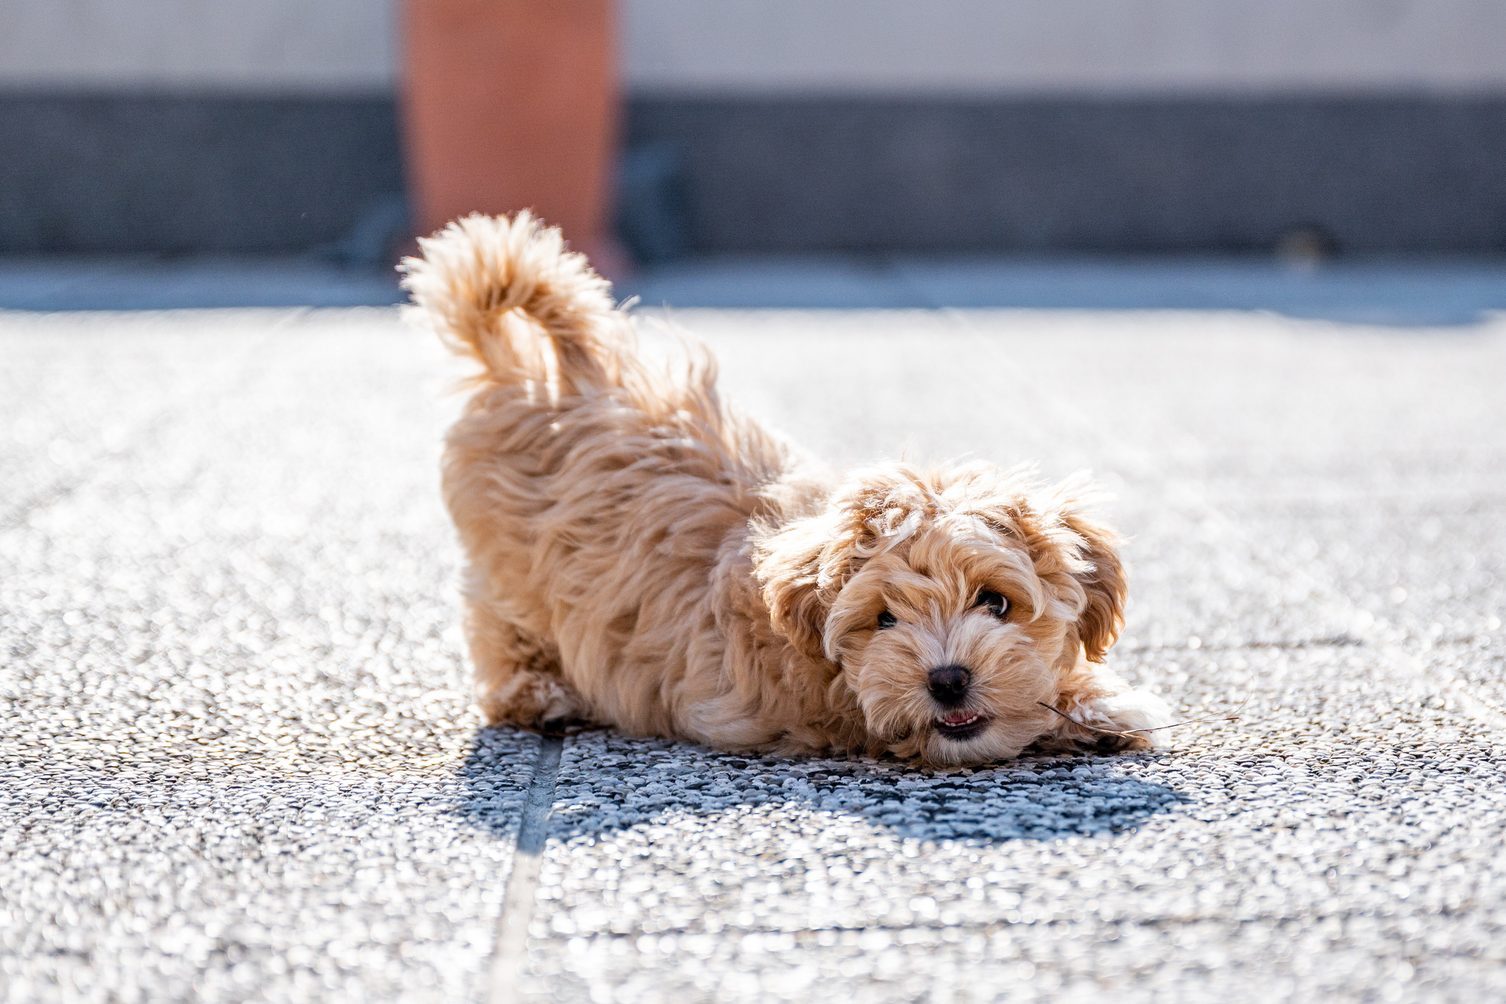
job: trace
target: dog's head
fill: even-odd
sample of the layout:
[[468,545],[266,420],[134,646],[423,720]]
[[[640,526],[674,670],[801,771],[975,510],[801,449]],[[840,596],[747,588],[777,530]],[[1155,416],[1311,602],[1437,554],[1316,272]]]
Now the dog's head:
[[764,539],[757,559],[763,594],[776,628],[809,657],[827,660],[839,670],[834,685],[848,688],[871,733],[896,754],[942,766],[1014,757],[1035,740],[1051,738],[1069,724],[1041,703],[1055,706],[1071,687],[1081,658],[1098,662],[1119,635],[1125,597],[1125,575],[1110,532],[1086,518],[1071,486],[1037,489],[1026,477],[977,464],[923,474],[900,464],[861,472],[816,515],[792,523]]

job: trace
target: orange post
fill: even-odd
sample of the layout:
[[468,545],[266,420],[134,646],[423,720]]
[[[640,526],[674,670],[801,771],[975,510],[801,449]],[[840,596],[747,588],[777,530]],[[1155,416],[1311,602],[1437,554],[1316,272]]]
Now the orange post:
[[500,213],[530,208],[561,229],[576,248],[610,256],[610,192],[617,143],[618,93],[615,20],[612,0],[406,0],[403,6],[405,54],[402,104],[408,177],[416,226],[427,235],[455,217],[474,211]]

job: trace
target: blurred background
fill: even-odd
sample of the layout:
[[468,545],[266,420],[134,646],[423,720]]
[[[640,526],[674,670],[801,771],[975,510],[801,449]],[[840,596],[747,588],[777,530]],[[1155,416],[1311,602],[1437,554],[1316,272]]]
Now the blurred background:
[[0,42],[0,255],[311,255],[346,267],[388,266],[412,236],[465,209],[506,210],[534,204],[614,271],[732,255],[1266,254],[1302,261],[1403,254],[1498,255],[1506,248],[1506,5],[1495,0],[1280,0],[1258,5],[1206,0],[1138,0],[1134,3],[857,0],[565,0],[329,0],[218,4],[189,0],[9,0]]

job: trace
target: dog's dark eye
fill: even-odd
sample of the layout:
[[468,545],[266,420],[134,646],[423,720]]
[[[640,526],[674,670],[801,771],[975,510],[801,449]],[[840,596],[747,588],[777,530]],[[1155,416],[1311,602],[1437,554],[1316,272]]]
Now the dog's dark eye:
[[877,616],[877,625],[880,630],[894,626],[897,622],[896,618],[889,610],[884,610]]
[[980,591],[975,604],[986,608],[995,616],[1002,619],[1009,613],[1009,601],[999,593],[991,590]]

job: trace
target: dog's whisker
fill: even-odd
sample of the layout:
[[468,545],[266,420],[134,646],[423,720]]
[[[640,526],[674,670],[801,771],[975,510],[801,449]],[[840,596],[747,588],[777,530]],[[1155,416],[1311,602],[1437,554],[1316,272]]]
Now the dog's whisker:
[[1110,729],[1085,722],[1045,702],[1036,702],[1038,706],[1045,708],[1081,728],[1100,734],[1131,738],[1140,735],[1177,728],[1184,726],[1214,721],[1239,721],[1239,713],[1250,700],[1251,696],[1247,695],[1233,711],[1225,714],[1213,714],[1152,727],[1121,730]]

